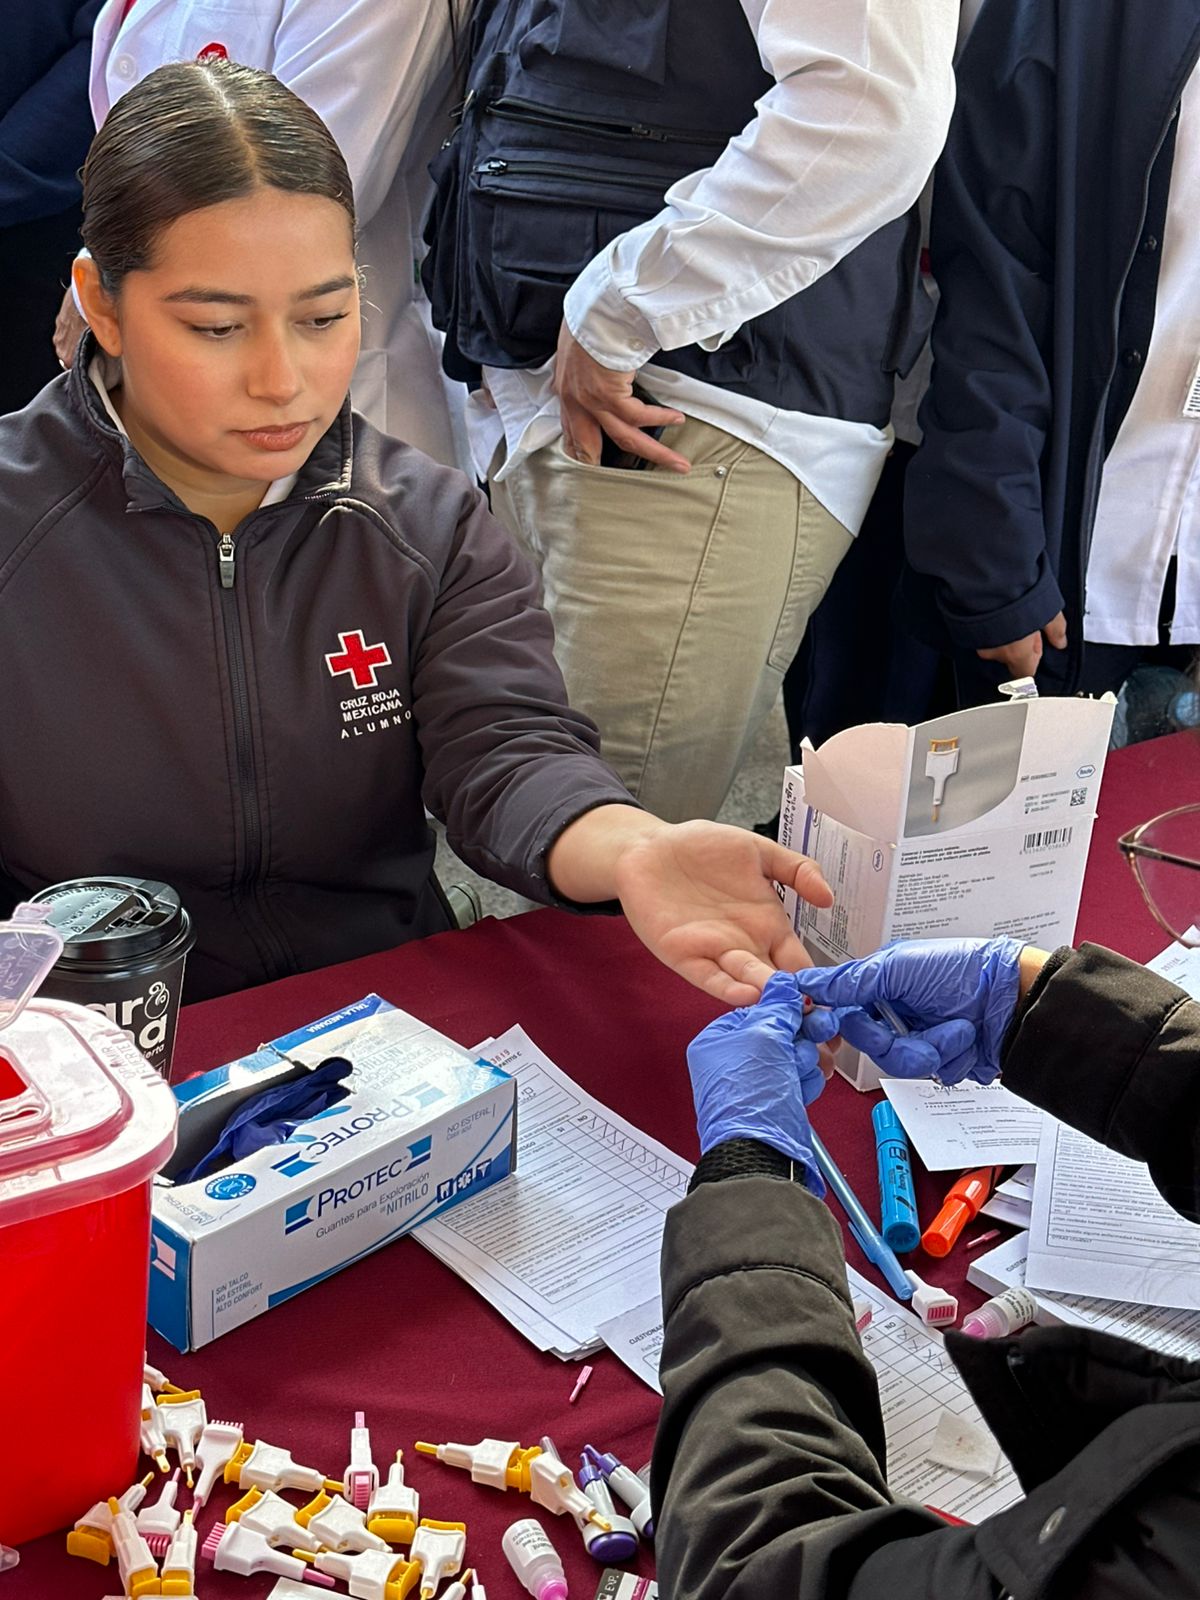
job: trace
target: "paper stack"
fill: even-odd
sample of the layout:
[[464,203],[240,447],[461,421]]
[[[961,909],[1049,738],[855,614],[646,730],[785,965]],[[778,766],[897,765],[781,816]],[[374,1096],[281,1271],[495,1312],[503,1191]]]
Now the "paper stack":
[[600,1347],[599,1323],[633,1310],[658,1295],[660,1248],[665,1212],[685,1194],[692,1166],[590,1096],[545,1056],[519,1026],[472,1052],[517,1078],[518,1155],[516,1173],[490,1193],[461,1203],[450,1220],[430,1222],[413,1236],[473,1286],[537,1347],[569,1360]]
[[1000,1183],[989,1200],[982,1208],[983,1214],[1018,1227],[1028,1229],[1031,1219],[1035,1166],[1030,1163],[1019,1168],[1012,1177]]
[[1156,1190],[1146,1167],[1108,1149],[1066,1125],[1047,1122],[1037,1158],[1026,1271],[1027,1286],[1032,1289],[1133,1301],[1144,1305],[1200,1310],[1200,1228],[1175,1212]]

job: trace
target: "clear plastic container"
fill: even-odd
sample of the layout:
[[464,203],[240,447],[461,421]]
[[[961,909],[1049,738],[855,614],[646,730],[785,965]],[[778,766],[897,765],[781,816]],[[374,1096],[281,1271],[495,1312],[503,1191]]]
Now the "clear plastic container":
[[177,1103],[168,1085],[109,1019],[69,1002],[38,998],[0,1032],[0,1328],[0,1541],[14,1546],[74,1521],[90,1505],[127,1487],[136,1474],[147,1297],[152,1179],[174,1148]]

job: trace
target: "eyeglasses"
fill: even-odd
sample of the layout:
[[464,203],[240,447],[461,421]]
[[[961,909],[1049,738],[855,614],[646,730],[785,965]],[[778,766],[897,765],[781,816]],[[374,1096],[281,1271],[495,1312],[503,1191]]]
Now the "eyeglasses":
[[1118,846],[1129,862],[1146,905],[1159,926],[1175,940],[1188,947],[1200,947],[1200,804],[1190,804],[1164,813],[1136,827],[1117,840]]

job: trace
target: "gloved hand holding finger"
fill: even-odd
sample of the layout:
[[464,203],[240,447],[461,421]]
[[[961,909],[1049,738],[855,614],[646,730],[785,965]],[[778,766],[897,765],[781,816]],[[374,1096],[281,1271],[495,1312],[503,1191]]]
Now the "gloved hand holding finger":
[[800,1035],[805,1006],[792,974],[776,973],[769,979],[757,1004],[721,1015],[692,1042],[687,1053],[702,1153],[732,1138],[751,1138],[771,1146],[804,1166],[807,1186],[821,1194],[824,1188],[812,1153],[805,1105],[822,1091],[825,1081],[816,1045]]
[[800,1029],[802,1037],[816,1044],[825,1044],[839,1036],[839,1021],[838,1014],[830,1008],[814,1005],[803,1016]]
[[[814,1005],[803,1014],[800,1031],[803,1037],[823,1047],[821,1054],[821,1063],[824,1074],[828,1078],[835,1068],[836,1051],[841,1042],[838,1026],[838,1015],[829,1007]],[[722,955],[718,963],[722,970],[737,981],[762,989],[780,971],[757,956],[745,950],[733,950]],[[799,970],[794,962],[785,971]]]

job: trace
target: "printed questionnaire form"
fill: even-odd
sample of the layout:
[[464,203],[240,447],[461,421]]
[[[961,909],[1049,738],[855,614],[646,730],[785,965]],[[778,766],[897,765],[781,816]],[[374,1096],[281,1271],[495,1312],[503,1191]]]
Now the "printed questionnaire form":
[[908,1137],[929,1172],[1029,1162],[1036,1156],[1044,1113],[997,1082],[985,1085],[969,1082],[946,1086],[934,1080],[883,1078],[880,1084],[901,1122]]
[[424,1225],[413,1236],[467,1280],[540,1347],[568,1358],[599,1347],[598,1323],[656,1296],[664,1213],[685,1194],[692,1166],[586,1093],[541,1052],[519,1025],[486,1046],[486,1058],[518,1080],[518,1159],[516,1173],[493,1190],[461,1203],[448,1217]]
[[1168,1205],[1150,1179],[1147,1167],[1108,1149],[1075,1130],[1047,1118],[1037,1157],[1026,1275],[1028,1288],[1125,1300],[1152,1306],[1200,1309],[1200,1227],[1187,1221]]

